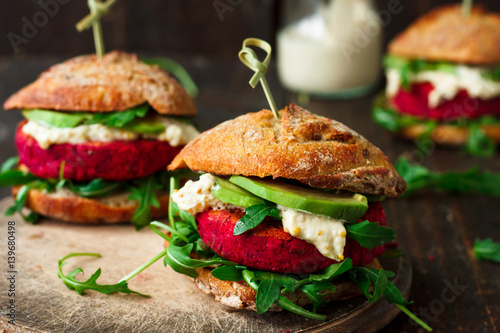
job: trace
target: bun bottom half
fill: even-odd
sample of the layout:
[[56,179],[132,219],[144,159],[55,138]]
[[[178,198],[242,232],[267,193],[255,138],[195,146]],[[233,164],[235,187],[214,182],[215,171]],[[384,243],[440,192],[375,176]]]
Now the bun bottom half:
[[[452,146],[462,146],[467,142],[469,135],[469,130],[463,127],[446,124],[440,124],[432,131],[431,137],[434,142],[438,144]],[[424,133],[426,129],[425,125],[419,125],[421,124],[405,127],[398,132],[399,135],[405,138],[414,140]],[[487,136],[496,142],[500,143],[500,125],[482,125],[481,128]]]
[[[33,189],[29,191],[26,203],[26,207],[39,214],[51,218],[68,222],[88,224],[105,224],[129,222],[132,218],[137,207],[136,202],[125,199],[128,194],[124,194],[104,199],[89,199],[66,193],[63,194],[51,193]],[[160,204],[159,208],[151,207],[151,215],[152,219],[164,217],[168,214],[169,193],[161,191],[158,195],[158,200]],[[12,188],[12,193],[15,198],[21,186],[17,186]]]
[[[215,300],[229,307],[237,309],[252,310],[256,311],[256,291],[254,290],[244,282],[225,281],[218,279],[211,275],[211,268],[201,268],[196,270],[198,277],[193,279],[189,278],[195,283],[199,290],[206,294],[210,294],[215,296]],[[326,301],[340,301],[350,299],[354,297],[362,295],[362,293],[355,282],[347,280],[343,281],[338,281],[334,283],[336,291],[325,295]],[[301,291],[297,291],[294,293],[288,293],[284,296],[298,306],[303,306],[311,303],[308,297]],[[365,266],[378,269],[382,267],[376,258],[371,263]],[[274,304],[269,311],[280,311],[284,309]]]

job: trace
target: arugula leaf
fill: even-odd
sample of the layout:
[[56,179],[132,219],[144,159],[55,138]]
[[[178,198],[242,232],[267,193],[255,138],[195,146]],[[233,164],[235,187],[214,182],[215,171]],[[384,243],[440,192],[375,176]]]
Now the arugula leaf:
[[310,274],[308,278],[303,279],[298,282],[295,286],[297,288],[301,287],[301,286],[309,283],[316,282],[330,281],[348,271],[353,267],[351,258],[347,258],[340,263],[333,264],[329,266],[321,271],[315,274]]
[[233,235],[240,235],[249,230],[254,228],[260,224],[264,220],[266,216],[270,216],[275,219],[281,219],[279,212],[275,204],[265,203],[267,204],[259,204],[247,207],[246,210],[246,214],[236,223],[233,231]]
[[149,109],[149,105],[145,104],[129,109],[125,111],[104,113],[97,113],[93,114],[91,118],[86,120],[84,123],[88,125],[93,124],[101,124],[107,127],[119,128],[123,127],[137,118],[143,118],[147,113]]
[[87,198],[90,197],[98,197],[108,195],[116,191],[124,186],[124,182],[113,181],[106,181],[101,178],[97,178],[87,183],[79,184],[75,184],[71,182],[65,184],[70,188],[70,190],[80,196]]
[[244,268],[238,267],[240,266],[231,266],[223,265],[212,270],[211,273],[214,277],[224,281],[242,281],[243,277],[242,272]]
[[152,175],[142,179],[134,181],[134,187],[129,187],[130,191],[132,192],[128,198],[130,200],[134,200],[138,201],[138,206],[131,220],[137,230],[138,230],[148,225],[151,221],[151,207],[160,207],[160,203],[155,193],[156,190],[162,189],[162,186],[156,182],[155,175]]
[[25,208],[28,197],[29,191],[32,189],[42,189],[47,188],[47,184],[40,181],[36,180],[22,186],[19,190],[14,201],[14,204],[5,211],[5,216],[10,216],[17,212],[22,216],[25,222],[33,224],[37,222],[39,218],[39,214],[33,211],[29,211],[28,215],[24,214],[23,209]]
[[493,242],[492,239],[488,239],[482,240],[476,239],[473,249],[474,256],[478,259],[483,260],[491,261],[495,262],[500,263],[500,243]]
[[18,156],[14,156],[7,159],[0,167],[0,175],[5,172],[12,170],[19,164],[19,158]]
[[236,265],[231,262],[224,259],[219,258],[215,258],[204,260],[192,259],[190,256],[194,246],[194,244],[188,244],[182,247],[176,245],[171,242],[168,247],[166,253],[164,261],[165,266],[169,265],[173,270],[177,272],[188,276],[194,278],[196,278],[198,275],[194,269],[201,268],[211,266],[215,264]]
[[32,174],[28,172],[17,170],[8,170],[0,173],[0,187],[9,186],[13,186],[24,185],[38,179],[37,177]]
[[135,294],[147,297],[149,296],[130,290],[126,281],[122,281],[113,285],[101,285],[97,283],[97,279],[101,276],[101,271],[100,267],[87,281],[79,281],[76,279],[76,275],[83,272],[82,268],[77,268],[66,275],[63,274],[62,267],[66,264],[66,260],[72,257],[79,256],[89,256],[100,257],[100,254],[94,253],[72,253],[67,255],[58,261],[58,276],[70,290],[74,290],[81,295],[87,290],[94,290],[107,295],[111,293],[118,292],[128,294]]
[[281,284],[279,279],[274,279],[272,274],[271,278],[262,280],[259,285],[256,296],[256,308],[258,315],[266,312],[279,297],[280,295]]
[[410,163],[408,159],[400,157],[395,165],[398,172],[405,180],[407,184],[407,188],[406,195],[419,189],[426,188],[437,190],[442,190],[450,192],[467,193],[476,193],[493,196],[500,196],[500,174],[493,173],[488,171],[481,171],[477,168],[473,168],[465,171],[452,171],[439,173],[433,172],[421,165]]
[[485,134],[485,132],[481,129],[480,125],[476,123],[472,123],[469,127],[469,135],[464,148],[464,151],[472,155],[485,158],[490,158],[495,156],[496,148],[496,144],[494,140]]
[[313,304],[313,311],[316,312],[317,307],[325,304],[327,302],[323,296],[330,293],[335,292],[335,287],[328,281],[323,281],[312,284],[308,284],[301,287],[300,290],[306,294]]
[[144,63],[152,65],[157,65],[164,70],[169,72],[178,79],[180,83],[191,97],[196,97],[199,92],[197,87],[195,83],[187,71],[178,63],[171,59],[164,57],[160,58],[153,58],[141,59]]
[[[352,280],[357,283],[357,285],[371,303],[375,302],[383,295],[385,296],[387,301],[391,304],[407,305],[412,303],[405,300],[398,289],[387,279],[395,274],[384,271],[383,268],[379,270],[373,268],[363,267],[355,267],[348,272]],[[370,284],[373,288],[373,293],[369,292]]]
[[379,246],[383,244],[388,243],[393,240],[397,236],[394,230],[386,227],[380,226],[375,222],[372,223],[366,220],[356,224],[344,224],[347,232],[347,237],[353,239],[359,243],[363,247],[369,249]]

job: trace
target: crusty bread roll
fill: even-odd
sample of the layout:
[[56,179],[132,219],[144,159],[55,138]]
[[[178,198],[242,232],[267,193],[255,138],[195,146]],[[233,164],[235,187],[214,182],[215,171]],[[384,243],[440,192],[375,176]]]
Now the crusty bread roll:
[[481,6],[474,6],[469,17],[463,17],[461,10],[461,4],[438,7],[420,18],[407,29],[395,38],[389,45],[389,53],[400,57],[414,59],[424,59],[430,61],[442,61],[475,65],[495,65],[500,64],[500,14],[486,12]]
[[[137,206],[136,202],[127,199],[129,193],[101,198],[95,198],[91,199],[78,196],[68,190],[50,193],[33,189],[28,192],[26,207],[42,215],[56,219],[69,222],[89,224],[102,223],[114,223],[129,222],[133,216]],[[151,207],[151,216],[153,219],[162,217],[167,215],[168,211],[169,193],[162,192],[157,194],[160,204],[160,208]],[[12,188],[12,194],[15,197],[21,186],[17,186]]]
[[195,171],[200,171],[218,175],[236,175],[293,179],[316,188],[341,189],[361,193],[396,196],[405,191],[406,185],[403,178],[399,176],[385,155],[376,147],[363,137],[339,122],[312,114],[296,105],[292,104],[280,111],[281,119],[275,119],[271,111],[267,110],[247,114],[225,122],[203,133],[184,147],[169,166],[169,171],[187,167]]
[[196,109],[191,98],[176,80],[157,66],[151,66],[139,61],[138,56],[117,51],[105,54],[101,59],[94,55],[79,56],[53,66],[40,75],[36,81],[22,89],[10,97],[4,104],[5,109],[23,108],[32,109],[36,108],[67,111],[106,112],[126,110],[141,104],[147,103],[160,114],[191,116],[196,114]]

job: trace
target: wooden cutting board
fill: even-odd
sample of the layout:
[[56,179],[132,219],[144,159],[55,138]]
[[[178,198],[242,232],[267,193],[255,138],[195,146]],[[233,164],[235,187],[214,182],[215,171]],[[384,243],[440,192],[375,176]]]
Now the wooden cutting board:
[[[203,294],[185,277],[164,266],[161,259],[129,282],[130,289],[152,296],[148,298],[135,295],[115,294],[108,296],[90,290],[83,296],[69,290],[57,276],[57,261],[71,252],[99,252],[102,258],[81,257],[70,259],[64,268],[64,274],[77,267],[82,267],[86,275],[78,279],[86,279],[100,267],[103,273],[98,281],[102,284],[112,284],[163,250],[163,240],[148,228],[138,232],[130,225],[96,226],[84,226],[45,219],[36,225],[25,224],[20,216],[4,217],[3,211],[13,203],[9,197],[0,201],[0,248],[3,276],[7,276],[7,221],[15,221],[16,235],[16,327],[9,325],[5,306],[11,298],[7,293],[10,284],[5,277],[0,280],[0,331],[43,332],[288,332],[334,332],[377,331],[389,323],[399,312],[397,308],[382,300],[370,305],[363,296],[348,301],[331,303],[319,311],[329,316],[326,322],[320,322],[295,315],[285,311],[258,315],[254,312],[232,310],[214,301],[213,296]],[[406,259],[401,258],[383,263],[384,267],[397,273],[394,282],[407,298],[411,282],[411,267]]]

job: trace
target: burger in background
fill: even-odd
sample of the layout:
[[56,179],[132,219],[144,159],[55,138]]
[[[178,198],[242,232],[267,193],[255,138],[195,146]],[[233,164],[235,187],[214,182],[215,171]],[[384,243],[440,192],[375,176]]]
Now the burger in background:
[[143,63],[134,55],[113,51],[99,58],[95,55],[80,56],[51,67],[34,82],[13,95],[4,104],[5,109],[21,109],[25,119],[18,125],[15,140],[20,157],[11,159],[3,165],[0,175],[0,186],[13,186],[14,205],[7,210],[7,216],[19,211],[28,222],[36,221],[38,214],[70,222],[89,223],[110,223],[130,221],[138,228],[145,226],[153,219],[166,215],[168,206],[168,174],[165,169],[181,148],[199,133],[189,119],[197,113],[191,98],[180,84],[165,71],[156,66]]
[[480,156],[490,157],[495,154],[496,146],[500,139],[500,50],[498,46],[500,42],[500,15],[488,12],[479,6],[473,7],[469,15],[463,15],[461,5],[451,5],[435,9],[415,22],[390,43],[384,62],[387,79],[386,95],[379,97],[373,110],[373,118],[379,125],[406,138],[415,139],[424,137],[432,139],[436,144],[464,146],[469,153]]

